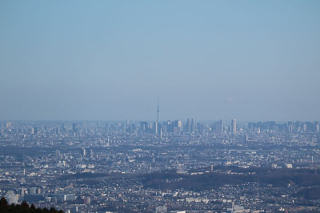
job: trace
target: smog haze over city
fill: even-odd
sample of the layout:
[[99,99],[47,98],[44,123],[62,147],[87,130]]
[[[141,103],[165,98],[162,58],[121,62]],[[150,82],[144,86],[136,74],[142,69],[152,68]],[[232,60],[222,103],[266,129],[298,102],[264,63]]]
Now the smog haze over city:
[[227,119],[237,118],[248,121],[255,120],[314,120],[320,118],[319,80],[320,54],[320,5],[319,1],[159,1],[69,1],[65,2],[53,1],[9,1],[5,0],[0,2],[0,23],[1,27],[0,42],[0,93],[1,97],[0,114],[2,119],[17,120],[154,120],[157,97],[161,105],[161,118],[166,119],[181,119],[192,116],[202,120]]
[[238,0],[176,0],[150,1],[108,0],[82,1],[0,0],[0,212],[61,213],[107,213],[111,212],[200,213],[226,212],[231,213],[320,212],[320,1],[312,0],[270,0],[260,1]]

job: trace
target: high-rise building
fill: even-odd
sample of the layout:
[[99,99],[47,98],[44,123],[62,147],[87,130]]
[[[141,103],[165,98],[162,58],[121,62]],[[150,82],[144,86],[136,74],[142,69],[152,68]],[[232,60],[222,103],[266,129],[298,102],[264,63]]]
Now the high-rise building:
[[303,125],[303,132],[307,132],[308,128],[307,124],[305,122]]
[[83,157],[86,157],[86,149],[84,148],[82,148],[82,153]]
[[76,133],[77,131],[77,124],[75,123],[72,124],[72,129],[73,133]]
[[318,132],[320,131],[320,127],[319,122],[315,122],[315,132],[319,133]]
[[34,126],[31,130],[31,134],[33,135],[37,134],[37,128],[35,127]]
[[155,124],[155,135],[158,135],[158,121],[156,121]]
[[6,124],[6,128],[9,129],[12,127],[12,123],[11,122],[7,122]]
[[232,134],[236,134],[237,133],[236,120],[237,119],[233,119],[231,122],[231,130]]
[[288,131],[290,133],[294,132],[293,131],[294,126],[292,121],[289,121],[287,125]]
[[221,134],[223,133],[223,121],[221,120],[219,120],[217,128],[217,132]]

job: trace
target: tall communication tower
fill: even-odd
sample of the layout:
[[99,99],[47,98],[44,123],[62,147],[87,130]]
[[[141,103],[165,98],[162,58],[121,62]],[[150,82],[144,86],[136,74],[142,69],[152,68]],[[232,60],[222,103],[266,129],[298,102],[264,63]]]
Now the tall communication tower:
[[155,127],[155,134],[158,135],[159,129],[158,131],[159,125],[159,115],[160,111],[159,104],[159,97],[157,100],[157,117]]

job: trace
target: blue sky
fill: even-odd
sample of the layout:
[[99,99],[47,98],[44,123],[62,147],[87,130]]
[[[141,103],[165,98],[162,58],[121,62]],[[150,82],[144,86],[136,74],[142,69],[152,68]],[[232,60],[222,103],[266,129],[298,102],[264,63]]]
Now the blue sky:
[[161,119],[181,119],[192,117],[203,120],[229,119],[234,118],[241,120],[320,120],[320,11],[320,1],[297,1],[293,0],[275,1],[190,1],[184,0],[162,1],[20,1],[2,0],[0,6],[0,120],[151,120],[156,118],[156,103],[159,96]]

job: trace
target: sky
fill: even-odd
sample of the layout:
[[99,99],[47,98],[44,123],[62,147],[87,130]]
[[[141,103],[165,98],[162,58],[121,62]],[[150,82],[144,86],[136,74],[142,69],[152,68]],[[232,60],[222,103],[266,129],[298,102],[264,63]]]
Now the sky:
[[0,4],[0,120],[156,120],[157,99],[159,99],[161,120],[193,118],[201,120],[226,120],[234,118],[244,121],[274,120],[278,121],[297,120],[320,120],[320,0],[270,0],[266,1],[226,0],[215,1],[211,0],[192,1],[186,0],[137,1],[127,0],[64,1],[2,0]]

